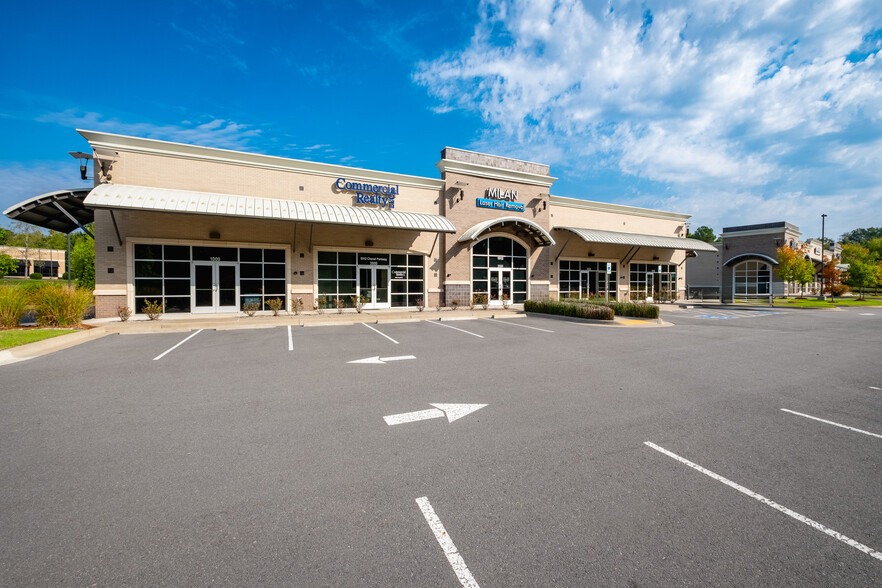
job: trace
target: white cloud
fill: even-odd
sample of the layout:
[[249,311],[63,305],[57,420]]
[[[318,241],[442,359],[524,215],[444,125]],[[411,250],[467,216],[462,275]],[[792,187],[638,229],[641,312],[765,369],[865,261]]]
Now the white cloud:
[[61,112],[50,113],[40,116],[37,120],[41,122],[51,122],[66,126],[169,141],[238,150],[249,149],[249,141],[259,136],[261,131],[251,126],[228,120],[211,118],[203,123],[185,121],[181,124],[158,125],[147,122],[125,122],[113,119],[106,119],[99,114],[91,112],[82,113],[72,109]]
[[[661,190],[685,194],[695,213],[721,204],[702,195],[724,192],[742,206],[724,206],[737,218],[760,213],[773,216],[762,220],[791,220],[780,215],[799,213],[791,201],[806,206],[834,206],[839,196],[856,207],[864,206],[830,181],[840,170],[876,181],[882,164],[879,146],[863,142],[882,133],[882,68],[874,41],[882,28],[882,4],[868,0],[830,2],[742,0],[723,2],[614,2],[602,5],[569,0],[484,0],[471,42],[463,49],[420,64],[413,78],[439,100],[434,112],[442,114],[453,108],[478,112],[489,125],[472,147],[543,161],[588,175],[587,167],[608,169],[626,186],[629,178],[659,182]],[[869,54],[866,58],[848,59],[859,48]],[[788,194],[830,194],[826,196],[784,197]],[[847,189],[873,191],[869,183]]]

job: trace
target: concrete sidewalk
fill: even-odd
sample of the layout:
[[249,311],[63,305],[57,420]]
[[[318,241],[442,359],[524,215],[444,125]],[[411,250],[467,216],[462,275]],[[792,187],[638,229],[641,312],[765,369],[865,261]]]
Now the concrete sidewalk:
[[[223,314],[187,315],[164,314],[159,319],[151,321],[145,316],[134,317],[124,322],[117,318],[107,319],[92,319],[84,321],[85,328],[77,332],[0,351],[0,366],[45,355],[111,334],[138,334],[164,332],[187,332],[202,329],[225,330],[269,328],[291,326],[311,327],[345,325],[360,323],[378,324],[427,320],[453,321],[485,318],[508,319],[524,318],[528,314],[521,308],[492,308],[487,310],[479,309],[404,311],[391,309],[365,310],[360,314],[348,308],[342,314],[333,309],[318,313],[314,311],[299,314],[281,313],[278,317],[264,311],[251,317],[242,314]],[[656,319],[636,319],[632,317],[617,317],[612,321],[598,321],[542,314],[537,314],[543,317],[574,321],[593,326],[610,327],[659,327],[672,325]]]

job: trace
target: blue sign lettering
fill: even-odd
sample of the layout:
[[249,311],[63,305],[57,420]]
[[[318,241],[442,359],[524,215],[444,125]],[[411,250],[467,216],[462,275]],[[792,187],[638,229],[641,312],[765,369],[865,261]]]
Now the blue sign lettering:
[[476,207],[511,211],[524,212],[525,208],[524,204],[501,200],[482,198],[476,198]]
[[342,177],[337,179],[334,184],[338,191],[342,191],[355,192],[355,204],[369,204],[378,205],[382,208],[390,209],[394,208],[395,196],[399,195],[399,186],[383,185],[377,185],[365,183],[349,181]]

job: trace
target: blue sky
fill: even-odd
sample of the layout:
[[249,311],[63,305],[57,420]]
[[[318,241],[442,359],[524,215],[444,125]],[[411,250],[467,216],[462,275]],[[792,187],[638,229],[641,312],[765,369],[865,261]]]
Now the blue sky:
[[433,177],[442,147],[451,146],[548,163],[558,180],[551,189],[553,194],[692,214],[691,225],[727,226],[783,220],[799,225],[805,237],[820,236],[820,214],[827,214],[827,236],[882,222],[882,2],[852,0],[816,2],[803,0],[643,2],[513,1],[360,2],[182,1],[173,2],[14,3],[6,6],[1,31],[7,51],[0,67],[0,151],[1,209],[43,192],[80,185],[77,163],[65,152],[88,149],[75,127]]

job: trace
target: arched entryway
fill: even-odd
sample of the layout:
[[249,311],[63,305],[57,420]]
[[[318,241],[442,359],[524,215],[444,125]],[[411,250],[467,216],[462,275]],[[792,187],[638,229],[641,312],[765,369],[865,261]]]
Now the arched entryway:
[[474,243],[472,250],[472,297],[487,296],[488,304],[496,306],[509,302],[522,303],[528,298],[528,252],[525,246],[509,236],[501,235],[492,235]]

